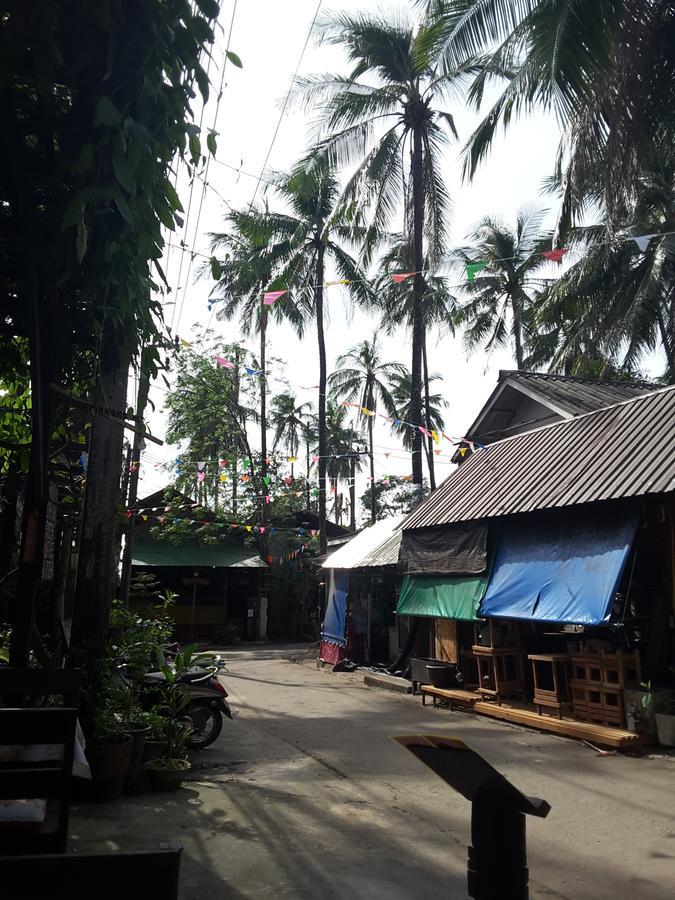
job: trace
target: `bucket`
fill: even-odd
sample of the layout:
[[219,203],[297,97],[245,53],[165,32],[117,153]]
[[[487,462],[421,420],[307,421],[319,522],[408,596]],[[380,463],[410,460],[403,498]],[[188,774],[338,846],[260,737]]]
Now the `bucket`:
[[655,712],[656,728],[659,742],[662,746],[675,747],[675,715]]

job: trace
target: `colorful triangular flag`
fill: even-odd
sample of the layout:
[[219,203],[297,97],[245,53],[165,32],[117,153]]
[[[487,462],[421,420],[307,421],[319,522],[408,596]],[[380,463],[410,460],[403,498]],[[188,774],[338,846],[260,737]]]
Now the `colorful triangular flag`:
[[549,251],[543,251],[542,256],[549,260],[557,263],[561,262],[564,255],[568,252],[568,248],[560,248]]
[[398,284],[402,282],[408,278],[414,276],[416,272],[407,272],[403,273],[399,273],[393,274],[392,273],[391,278],[394,282]]
[[263,296],[263,303],[266,305],[273,305],[277,300],[288,292],[287,290],[279,290],[275,291],[265,292]]
[[645,253],[647,249],[652,238],[658,236],[654,234],[645,234],[647,235],[631,236],[631,238],[636,244],[639,248],[640,252]]
[[487,262],[483,261],[477,261],[479,262],[467,263],[466,266],[466,272],[467,280],[472,281],[475,279],[476,274],[487,267]]

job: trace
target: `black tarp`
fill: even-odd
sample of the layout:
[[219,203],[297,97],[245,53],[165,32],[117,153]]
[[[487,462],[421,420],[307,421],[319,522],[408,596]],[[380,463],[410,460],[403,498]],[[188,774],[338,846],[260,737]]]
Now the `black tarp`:
[[448,526],[436,526],[404,530],[399,555],[399,562],[406,574],[443,575],[474,575],[483,573],[487,567],[487,523],[462,523]]

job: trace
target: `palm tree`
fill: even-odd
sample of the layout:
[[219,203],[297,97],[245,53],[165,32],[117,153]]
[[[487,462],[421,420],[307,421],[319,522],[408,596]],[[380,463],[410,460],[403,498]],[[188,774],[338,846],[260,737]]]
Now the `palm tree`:
[[[364,272],[344,246],[364,236],[347,214],[336,209],[340,191],[336,175],[327,160],[323,158],[310,167],[302,160],[289,173],[276,177],[276,192],[289,211],[278,213],[267,208],[239,212],[232,223],[248,238],[248,245],[237,255],[220,263],[222,291],[234,290],[230,302],[225,308],[225,315],[233,316],[242,302],[255,309],[262,308],[260,293],[255,293],[257,284],[267,281],[265,289],[289,291],[271,307],[277,316],[287,315],[299,335],[303,336],[308,320],[316,320],[319,357],[318,431],[319,442],[319,516],[321,552],[326,553],[326,494],[325,413],[327,372],[324,327],[324,282],[327,262],[331,262],[340,279],[347,281],[349,294],[363,304],[367,301],[370,291]],[[230,248],[229,237],[225,234],[221,245],[219,236],[214,237],[214,245]],[[252,286],[248,292],[236,291],[240,284]]]
[[[402,324],[412,331],[414,305],[413,300],[413,285],[409,279],[397,284],[392,278],[392,274],[409,271],[414,267],[411,243],[402,235],[394,235],[389,246],[379,259],[378,272],[373,284],[374,307],[381,312],[381,323],[386,333],[391,334]],[[454,334],[454,319],[457,309],[457,299],[449,290],[446,278],[427,273],[431,266],[428,258],[425,262],[424,286],[422,364],[424,415],[429,430],[431,418],[427,348],[427,334],[432,329],[439,337],[445,331]],[[429,472],[430,486],[432,490],[436,487],[433,449],[434,443],[432,437],[427,437],[426,454]]]
[[[456,135],[452,114],[435,105],[458,97],[480,70],[480,63],[472,61],[441,69],[435,28],[424,19],[418,26],[407,18],[394,16],[388,11],[386,15],[337,13],[320,25],[320,40],[343,47],[353,67],[348,75],[324,75],[301,80],[299,90],[309,105],[319,105],[322,127],[317,152],[337,165],[358,164],[343,193],[343,202],[350,211],[370,217],[372,239],[383,231],[404,202],[406,211],[405,232],[412,248],[413,272],[411,418],[420,421],[424,280],[422,272],[426,257],[433,266],[444,248],[450,201],[441,172],[441,153],[451,135]],[[413,484],[422,487],[421,432],[414,437],[412,459]],[[367,258],[374,242],[368,241],[365,250]]]
[[334,495],[334,516],[339,525],[341,516],[342,506],[342,496],[339,492],[339,481],[348,481],[350,495],[350,524],[353,531],[355,527],[356,493],[355,481],[356,472],[362,468],[363,456],[358,447],[363,441],[362,434],[347,423],[348,413],[347,408],[329,398],[327,403],[326,428],[327,474],[331,485],[331,491]]
[[533,302],[538,293],[546,287],[548,280],[533,274],[547,262],[542,256],[542,251],[550,248],[551,236],[549,232],[542,232],[541,225],[548,211],[522,208],[518,211],[515,230],[499,219],[489,216],[482,219],[469,237],[472,242],[470,249],[458,249],[453,255],[460,260],[463,268],[472,264],[487,264],[473,280],[467,280],[464,290],[469,299],[456,311],[455,322],[465,327],[464,338],[467,348],[471,350],[483,344],[488,351],[512,342],[518,370],[525,365],[525,353],[531,337]]
[[[273,445],[273,451],[281,444],[288,452],[292,459],[298,456],[300,444],[304,437],[304,427],[312,405],[308,402],[298,404],[296,399],[292,394],[284,392],[274,397],[271,406],[270,424],[274,430]],[[291,477],[294,477],[294,465],[291,461]]]
[[378,341],[378,334],[376,330],[371,341],[365,340],[338,357],[336,361],[337,370],[331,374],[328,380],[331,398],[338,402],[353,402],[358,400],[359,407],[358,420],[365,425],[367,419],[371,478],[371,508],[372,522],[376,521],[376,510],[373,429],[374,416],[377,411],[378,402],[381,401],[389,415],[395,415],[396,411],[389,387],[389,383],[393,376],[405,374],[407,368],[401,363],[383,362]]
[[481,52],[490,53],[490,63],[472,85],[469,97],[479,107],[489,72],[508,73],[505,88],[467,143],[466,170],[471,176],[488,152],[496,132],[520,110],[554,109],[563,133],[559,167],[564,176],[564,221],[574,212],[581,212],[590,193],[602,201],[610,226],[623,220],[644,166],[664,144],[672,146],[675,133],[675,11],[671,0],[627,1],[604,0],[531,0],[516,3],[511,0],[432,0],[427,4],[430,17],[443,32],[441,56],[444,66],[452,70]]
[[[437,432],[439,436],[443,433],[445,426],[442,409],[448,404],[442,393],[431,393],[431,385],[437,381],[442,381],[442,377],[437,374],[429,374],[427,381],[426,412],[427,429]],[[411,421],[409,417],[411,389],[411,381],[410,374],[407,370],[404,374],[392,376],[391,395],[397,412],[393,419],[406,423]],[[392,424],[392,430],[398,435],[406,449],[411,449],[414,430],[404,424]],[[433,471],[433,464],[431,460],[435,443],[431,436],[431,452],[427,456],[431,479]]]

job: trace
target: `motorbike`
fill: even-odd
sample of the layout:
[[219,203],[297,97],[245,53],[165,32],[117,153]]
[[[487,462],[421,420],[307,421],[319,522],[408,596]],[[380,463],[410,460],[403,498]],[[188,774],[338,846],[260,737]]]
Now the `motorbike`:
[[[217,677],[218,668],[214,665],[208,669],[194,666],[179,679],[186,698],[186,703],[181,713],[181,718],[189,728],[187,747],[191,749],[203,749],[213,743],[221,733],[224,715],[233,720],[233,714],[227,701],[228,693]],[[166,680],[162,671],[151,671],[142,676],[140,688],[140,702],[143,709],[157,708],[161,710],[163,693],[161,684]],[[120,675],[129,683],[129,674],[122,665]]]

